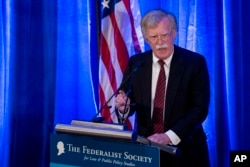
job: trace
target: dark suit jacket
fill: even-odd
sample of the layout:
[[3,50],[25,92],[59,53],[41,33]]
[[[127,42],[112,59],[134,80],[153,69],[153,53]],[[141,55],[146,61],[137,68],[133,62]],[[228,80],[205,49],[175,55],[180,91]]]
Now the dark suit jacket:
[[[165,131],[171,129],[180,137],[182,141],[178,146],[185,148],[190,142],[195,140],[197,145],[200,140],[204,143],[206,139],[202,126],[202,122],[206,119],[208,112],[210,93],[209,77],[206,62],[204,57],[198,54],[182,48],[175,46],[173,57],[171,63],[168,82],[166,94],[165,111]],[[131,108],[131,114],[136,110],[137,118],[137,131],[139,135],[148,136],[153,134],[153,127],[151,119],[151,91],[152,69],[152,51],[148,51],[131,57],[123,78],[131,78],[126,80],[120,87],[126,92],[130,91],[129,96],[131,99],[131,103],[135,104],[135,106]]]

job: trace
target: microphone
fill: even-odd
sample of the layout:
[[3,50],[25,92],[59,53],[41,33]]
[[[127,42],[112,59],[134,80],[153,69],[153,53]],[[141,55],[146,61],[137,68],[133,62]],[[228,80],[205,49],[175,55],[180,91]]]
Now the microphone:
[[131,90],[132,86],[132,83],[134,75],[134,73],[132,73],[130,79],[128,89],[126,95],[127,98],[126,99],[124,106],[124,111],[122,115],[121,121],[123,122],[121,123],[125,123],[126,120],[125,117],[126,110],[128,109],[128,97],[131,92],[132,88]]
[[[108,105],[108,104],[112,99],[119,91],[130,78],[131,78],[129,85],[129,89],[131,89],[132,82],[131,84],[131,82],[132,78],[130,77],[133,77],[135,72],[137,72],[140,67],[141,67],[143,63],[144,65],[144,62],[142,62],[134,68],[127,77],[123,80],[118,89],[115,90],[115,91],[109,98],[105,103],[105,104],[101,106],[101,107],[98,111],[97,113],[92,120],[92,122],[94,122],[99,123],[104,121],[105,119],[105,118],[101,116],[101,114],[102,110],[106,108],[110,109],[113,106]],[[127,99],[126,101],[126,106],[127,104]],[[132,105],[134,105],[133,103]]]

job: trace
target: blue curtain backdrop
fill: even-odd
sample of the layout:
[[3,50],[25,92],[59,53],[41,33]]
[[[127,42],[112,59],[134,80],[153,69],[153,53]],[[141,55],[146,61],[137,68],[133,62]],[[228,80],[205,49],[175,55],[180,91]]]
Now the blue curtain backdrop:
[[[98,20],[100,13],[100,1],[86,0],[59,0],[55,1],[45,0],[1,0],[0,5],[0,131],[0,161],[2,167],[13,166],[49,166],[49,134],[54,132],[55,123],[70,123],[71,119],[86,120],[91,120],[98,109],[98,33],[100,25]],[[209,115],[204,124],[208,139],[212,167],[229,167],[229,156],[230,150],[250,150],[250,120],[250,109],[249,105],[250,97],[250,53],[249,49],[250,43],[250,29],[249,14],[250,2],[241,0],[237,1],[229,0],[198,0],[165,0],[147,1],[139,0],[141,15],[145,14],[149,9],[162,8],[172,12],[177,16],[179,27],[179,33],[176,40],[176,44],[200,53],[205,56],[208,64],[211,86],[211,99]]]

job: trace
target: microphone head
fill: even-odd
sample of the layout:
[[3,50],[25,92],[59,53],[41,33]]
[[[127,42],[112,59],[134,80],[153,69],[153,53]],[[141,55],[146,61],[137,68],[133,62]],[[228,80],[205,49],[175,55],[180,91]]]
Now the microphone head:
[[105,105],[101,107],[101,108],[92,120],[92,122],[99,123],[104,122],[105,118],[101,116],[101,111],[104,109],[110,109],[112,106],[105,104]]
[[97,116],[93,118],[92,121],[93,122],[98,123],[102,123],[105,119],[106,118],[99,116]]

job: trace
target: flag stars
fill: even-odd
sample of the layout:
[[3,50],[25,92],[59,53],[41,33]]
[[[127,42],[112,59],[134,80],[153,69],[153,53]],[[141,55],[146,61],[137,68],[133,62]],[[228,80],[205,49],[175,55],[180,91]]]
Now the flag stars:
[[105,0],[102,2],[103,8],[104,9],[105,8],[109,8],[109,5],[108,5],[110,1],[111,0]]

